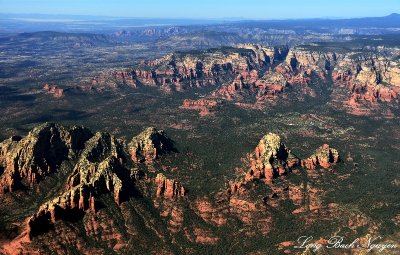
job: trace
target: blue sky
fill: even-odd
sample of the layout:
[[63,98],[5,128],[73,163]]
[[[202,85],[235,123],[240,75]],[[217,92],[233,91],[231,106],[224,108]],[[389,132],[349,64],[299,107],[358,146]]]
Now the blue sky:
[[192,18],[229,18],[266,19],[305,18],[326,17],[349,17],[384,16],[395,12],[400,13],[400,0],[281,0],[200,0],[196,1],[190,0],[0,0],[0,13],[26,13],[49,14],[66,14],[127,17]]

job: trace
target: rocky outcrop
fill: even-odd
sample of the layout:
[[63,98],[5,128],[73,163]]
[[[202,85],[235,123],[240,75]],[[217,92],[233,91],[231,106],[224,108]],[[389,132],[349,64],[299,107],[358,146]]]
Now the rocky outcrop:
[[193,87],[213,86],[226,81],[230,81],[239,74],[245,77],[252,77],[257,76],[257,70],[268,65],[270,65],[285,58],[288,51],[287,47],[266,47],[259,45],[244,44],[234,48],[213,49],[200,51],[193,51],[189,53],[184,53],[178,52],[173,54],[169,54],[159,59],[146,61],[143,61],[134,67],[132,74],[137,83],[146,86],[158,86],[167,90],[181,91]]
[[330,69],[330,60],[335,58],[334,53],[333,55],[311,52],[305,50],[295,49],[291,49],[282,54],[274,53],[275,58],[269,60],[272,65],[264,73],[260,73],[260,69],[254,69],[249,72],[242,73],[237,76],[233,82],[222,86],[211,95],[217,98],[223,98],[227,100],[241,100],[249,96],[255,96],[257,104],[262,104],[271,100],[275,99],[282,94],[290,86],[301,86],[303,93],[315,96],[313,91],[308,87],[311,82],[311,78],[314,73],[324,79]]
[[96,135],[85,143],[85,148],[81,154],[80,158],[67,182],[68,189],[72,189],[77,186],[82,185],[90,186],[94,188],[96,184],[101,187],[105,187],[107,191],[111,191],[114,192],[114,197],[117,204],[121,203],[122,186],[123,180],[125,176],[123,164],[126,160],[126,156],[121,142],[114,137],[107,133],[99,133],[94,134]]
[[[374,103],[369,107],[374,108],[381,102],[390,103],[397,103],[400,93],[400,72],[396,50],[391,48],[383,51],[363,52],[358,49],[338,49],[317,44],[299,46],[290,49],[285,46],[273,47],[251,44],[241,44],[234,47],[185,52],[178,52],[166,55],[158,59],[142,61],[127,70],[116,70],[104,71],[84,84],[88,85],[82,91],[102,90],[107,87],[116,88],[124,84],[131,87],[144,86],[150,86],[157,87],[164,92],[184,91],[188,89],[209,86],[216,86],[216,90],[210,95],[196,103],[196,99],[183,102],[183,108],[197,108],[202,116],[212,114],[213,110],[208,106],[200,105],[210,100],[219,100],[240,101],[235,104],[242,107],[260,108],[276,103],[277,98],[290,98],[285,92],[290,92],[289,87],[296,88],[297,93],[294,97],[303,101],[305,94],[315,98],[318,93],[326,93],[311,81],[322,80],[323,87],[333,79],[335,86],[347,87],[348,93],[343,94],[342,90],[334,87],[333,91],[340,91],[338,98],[333,97],[341,107],[356,113],[364,114],[370,112],[360,110],[363,103]],[[248,102],[254,102],[251,106]]]
[[195,240],[193,240],[197,243],[205,245],[214,245],[218,242],[220,238],[213,235],[212,231],[207,231],[203,229],[197,228],[195,228],[193,232],[194,237],[195,235]]
[[255,82],[255,86],[258,88],[258,92],[256,97],[257,101],[262,102],[269,99],[273,99],[277,97],[280,93],[282,93],[287,86],[290,85],[288,79],[283,74],[278,72],[269,71],[265,73],[263,77]]
[[326,52],[309,48],[298,47],[290,49],[288,54],[285,60],[286,65],[290,67],[292,71],[301,70],[308,74],[317,73],[320,77],[324,79],[333,65],[338,58],[337,54],[334,52]]
[[[137,69],[133,71],[133,76],[134,74],[135,79],[140,80],[141,84],[149,86],[155,86],[156,84],[156,77],[155,73],[151,71]],[[151,65],[150,62],[149,65]]]
[[[230,182],[228,190],[224,191],[227,197],[222,201],[218,201],[219,206],[224,203],[228,203],[230,217],[235,217],[243,223],[243,228],[239,231],[245,235],[252,236],[256,233],[269,234],[277,222],[273,212],[284,211],[291,207],[291,215],[297,219],[305,222],[305,225],[311,225],[321,218],[326,219],[330,219],[329,215],[337,210],[335,205],[323,203],[327,192],[320,187],[321,175],[324,172],[308,171],[303,171],[295,168],[300,168],[302,161],[298,158],[282,143],[282,139],[276,134],[272,133],[268,133],[261,139],[254,152],[243,159],[244,165],[246,166],[250,165],[250,170],[246,173],[244,178]],[[334,149],[330,149],[333,161],[338,162],[339,158]],[[290,247],[281,247],[291,254]],[[279,177],[282,175],[290,175],[294,178]],[[219,214],[213,213],[214,218]],[[326,160],[321,160],[321,162],[326,162]],[[275,180],[278,176],[280,180]]]
[[219,226],[226,224],[228,220],[226,214],[230,211],[226,208],[219,208],[213,203],[214,201],[210,199],[205,197],[205,198],[200,199],[194,203],[195,211],[205,222],[213,224]]
[[[253,70],[256,72],[250,72],[250,76],[241,74],[237,75],[235,79],[231,82],[222,86],[212,93],[212,98],[221,98],[225,100],[231,101],[236,100],[240,101],[245,97],[255,93],[256,89],[254,84],[258,75],[257,71]],[[255,75],[256,77],[252,77]]]
[[45,228],[49,222],[55,223],[57,219],[62,219],[72,217],[78,217],[79,212],[83,212],[89,209],[95,212],[96,208],[95,198],[104,193],[113,193],[115,202],[119,205],[128,194],[132,191],[133,181],[129,177],[129,172],[124,168],[123,163],[126,160],[122,144],[114,137],[107,133],[102,133],[98,132],[85,143],[85,147],[80,155],[79,159],[67,181],[66,190],[63,194],[41,205],[36,214],[31,217],[28,222],[30,236],[34,236],[41,231],[41,228]]
[[212,114],[213,110],[218,107],[221,103],[221,102],[214,100],[210,100],[204,99],[194,100],[186,99],[183,101],[182,108],[184,109],[188,109],[195,110],[199,111],[200,116],[206,116]]
[[15,136],[0,143],[0,166],[4,169],[0,179],[0,193],[10,192],[25,185],[30,186],[38,182],[47,175],[56,172],[64,160],[70,159],[76,157],[77,153],[84,147],[84,144],[93,134],[86,128],[79,126],[75,126],[69,129],[52,123],[48,123],[35,128],[24,138]]
[[54,97],[59,98],[64,96],[64,89],[60,88],[56,85],[52,85],[47,83],[43,86],[43,90],[48,93],[53,95]]
[[386,53],[381,55],[379,52],[366,54],[356,51],[352,51],[339,53],[329,50],[315,50],[313,47],[307,48],[298,47],[290,50],[284,63],[280,64],[280,67],[276,70],[282,73],[290,74],[294,77],[298,74],[302,73],[308,76],[313,73],[318,75],[322,79],[326,79],[330,73],[333,81],[340,86],[346,86],[350,93],[350,97],[347,103],[350,107],[357,108],[357,103],[368,102],[390,102],[397,101],[400,93],[400,69],[395,54]]
[[300,85],[307,86],[309,85],[311,81],[310,77],[311,73],[307,73],[305,70],[295,68],[295,69],[286,63],[282,63],[275,67],[274,71],[275,71],[283,75],[287,81],[288,84],[293,85]]
[[86,87],[89,86],[96,88],[112,88],[114,89],[119,87],[120,86],[129,86],[135,88],[137,87],[136,74],[135,72],[131,70],[127,71],[123,70],[109,70],[111,71],[106,71],[98,73],[95,77],[92,78],[88,81],[84,82]]
[[289,48],[286,46],[275,46],[277,47],[264,46],[256,44],[240,44],[236,47],[240,48],[249,49],[255,52],[255,53],[257,57],[261,62],[265,62],[270,64],[274,64],[283,60],[284,60],[289,52]]
[[187,191],[181,183],[173,179],[169,179],[161,173],[158,173],[155,179],[155,183],[157,187],[156,195],[157,197],[174,198],[184,197],[186,195]]
[[255,178],[258,179],[265,179],[266,181],[270,181],[278,176],[283,175],[291,171],[291,169],[299,164],[300,160],[283,144],[279,135],[273,133],[269,133],[261,139],[254,152],[253,158],[251,162],[251,167],[250,171],[246,175],[245,180],[249,181]]
[[319,149],[317,149],[315,153],[306,159],[301,162],[303,167],[307,168],[308,169],[314,169],[318,166],[326,169],[330,168],[335,164],[340,161],[340,157],[338,152],[336,149],[332,148],[327,144],[322,145]]
[[[274,133],[268,133],[262,137],[253,153],[249,154],[245,160],[249,166],[250,170],[246,171],[244,178],[229,183],[228,194],[247,194],[249,187],[248,183],[252,183],[256,180],[260,180],[268,185],[272,185],[275,178],[286,175],[291,172],[297,167],[303,167],[309,169],[314,169],[318,166],[324,168],[330,168],[335,164],[340,161],[340,157],[338,151],[326,144],[317,149],[315,153],[306,159],[302,160],[290,151],[282,141],[280,136]],[[299,191],[304,188],[296,188],[290,190],[289,197],[293,196],[293,200],[303,196],[302,192],[295,192],[295,190]],[[273,198],[277,191],[271,194]],[[287,191],[289,189],[283,189]]]
[[158,130],[150,126],[138,135],[134,137],[128,145],[130,154],[133,161],[138,162],[152,162],[161,155],[170,152],[176,151],[173,145],[173,141],[169,138],[168,138],[163,130]]
[[[93,135],[88,129],[76,126],[69,128],[50,123],[34,128],[25,138],[13,137],[0,143],[1,187],[2,192],[11,192],[24,185],[29,184],[33,185],[49,174],[55,174],[61,168],[58,181],[65,181],[64,189],[58,184],[56,195],[39,206],[35,214],[28,218],[21,234],[30,240],[40,236],[52,229],[63,228],[65,222],[79,222],[86,217],[92,218],[93,232],[98,233],[97,229],[104,226],[103,222],[96,222],[96,216],[108,218],[101,209],[104,208],[104,199],[111,195],[115,203],[106,205],[111,207],[116,206],[122,210],[125,201],[132,197],[142,196],[142,191],[147,192],[146,185],[155,186],[157,190],[153,197],[162,197],[167,199],[178,198],[186,196],[187,190],[179,181],[165,177],[162,173],[153,179],[149,177],[141,178],[147,175],[142,169],[140,177],[137,173],[142,166],[139,162],[155,160],[159,155],[175,150],[172,145],[172,141],[164,133],[153,128],[148,128],[137,136],[132,139],[129,147],[133,153],[135,161],[131,161],[131,156],[124,141],[118,139],[108,133],[98,132]],[[42,190],[48,189],[39,183],[36,189],[30,189],[30,193],[41,195]],[[11,197],[3,194],[2,198],[8,201]],[[65,161],[64,167],[59,166]],[[140,183],[143,178],[147,180]],[[69,176],[64,176],[70,171]],[[48,199],[48,195],[42,197]],[[16,196],[21,195],[20,191]]]
[[390,57],[373,56],[367,57],[358,57],[350,54],[338,63],[333,72],[332,75],[333,80],[339,85],[347,87],[351,96],[348,102],[349,107],[357,107],[359,103],[366,102],[374,103],[375,102],[396,102],[400,94],[400,69],[397,62],[392,60]]

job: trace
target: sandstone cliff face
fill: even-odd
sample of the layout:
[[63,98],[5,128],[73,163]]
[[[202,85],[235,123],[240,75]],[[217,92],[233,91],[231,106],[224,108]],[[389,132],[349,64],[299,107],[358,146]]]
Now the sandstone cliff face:
[[[36,212],[26,220],[27,228],[18,238],[24,235],[32,241],[21,239],[17,250],[29,253],[37,248],[36,243],[42,243],[44,247],[56,250],[63,249],[66,239],[71,248],[80,253],[90,253],[93,249],[98,253],[106,252],[127,253],[131,240],[138,240],[133,250],[149,235],[160,243],[180,243],[179,237],[187,244],[219,245],[225,235],[223,231],[236,230],[232,234],[236,240],[253,240],[262,236],[273,234],[274,228],[280,224],[286,224],[278,214],[284,213],[288,224],[292,224],[291,217],[305,226],[310,226],[323,219],[328,219],[333,214],[345,217],[347,211],[341,211],[336,204],[326,204],[323,199],[326,193],[319,184],[322,175],[328,171],[296,171],[296,167],[300,167],[300,161],[286,146],[279,135],[271,133],[264,135],[245,163],[247,176],[241,176],[242,180],[233,183],[229,190],[224,190],[199,197],[195,195],[188,197],[186,187],[168,171],[154,173],[148,169],[157,171],[157,164],[142,164],[155,160],[154,156],[171,151],[159,143],[165,139],[165,133],[150,127],[134,138],[134,144],[140,144],[140,155],[151,155],[143,157],[144,161],[131,161],[131,147],[108,133],[99,132],[82,142],[69,142],[73,166],[65,182],[65,188],[37,208]],[[327,161],[332,167],[339,159],[338,152],[326,145],[317,150],[315,156],[320,166],[326,166]],[[353,230],[358,226],[365,226],[367,221],[364,216],[349,216],[349,225]],[[134,176],[133,172],[138,169],[143,170],[143,178]],[[17,244],[11,242],[7,249],[3,247],[7,254]],[[153,247],[153,238],[148,246],[144,246],[144,250]],[[73,130],[78,133],[76,128],[70,129],[58,126],[60,129]],[[295,178],[285,178],[289,174],[298,176]],[[155,147],[157,153],[149,154]]]
[[[105,194],[111,194],[117,206],[140,193],[136,185],[140,178],[134,173],[140,162],[154,160],[160,155],[175,150],[172,145],[172,140],[165,136],[164,132],[149,127],[143,132],[133,138],[128,149],[124,142],[107,133],[99,132],[93,135],[88,129],[81,127],[68,128],[51,123],[42,125],[34,129],[25,137],[13,137],[0,144],[0,159],[1,167],[0,178],[1,192],[13,191],[26,183],[34,185],[48,174],[56,174],[62,162],[67,161],[74,164],[71,172],[66,179],[65,188],[57,195],[41,205],[33,215],[27,219],[26,228],[21,235],[25,235],[29,239],[39,236],[63,221],[78,221],[85,215],[96,215],[100,208],[98,198]],[[145,178],[155,184],[156,193],[153,197],[161,197],[169,199],[182,197],[186,195],[187,191],[179,181],[165,177],[162,173],[153,179],[149,176]],[[134,153],[134,162],[130,161],[129,148]],[[133,164],[136,165],[133,170],[127,167]],[[94,219],[93,224],[98,224]]]
[[149,162],[153,161],[161,155],[168,152],[174,151],[173,143],[171,139],[168,138],[162,130],[157,130],[151,127],[146,129],[141,133],[138,136],[134,137],[128,145],[130,154],[133,161],[138,162]]
[[266,47],[259,45],[252,45],[246,44],[233,48],[224,48],[217,50],[209,50],[192,52],[187,54],[183,53],[179,53],[169,54],[159,59],[147,61],[144,61],[135,67],[133,72],[133,78],[139,84],[147,86],[158,86],[168,91],[181,91],[193,87],[200,87],[213,85],[230,80],[238,75],[245,77],[252,77],[257,76],[257,70],[269,65],[273,64],[284,59],[288,51],[287,47]]
[[[247,191],[246,184],[254,182],[256,180],[260,180],[268,185],[272,184],[274,179],[287,174],[297,167],[303,167],[307,169],[314,169],[318,166],[324,168],[332,168],[332,166],[340,161],[340,157],[338,151],[327,144],[325,144],[316,150],[316,152],[306,159],[302,160],[290,151],[282,141],[280,136],[274,133],[269,133],[263,136],[253,153],[248,155],[248,163],[250,166],[243,179],[238,181],[230,182],[228,192],[231,194],[245,194]],[[294,195],[295,198],[298,195]]]
[[288,54],[284,62],[294,71],[299,70],[305,71],[308,75],[314,72],[319,73],[320,77],[325,78],[328,72],[335,63],[339,57],[336,53],[332,52],[327,52],[315,51],[299,47],[297,48],[290,49]]
[[105,187],[107,191],[113,191],[116,203],[119,204],[121,200],[122,187],[123,177],[122,179],[124,168],[122,164],[126,161],[126,156],[123,150],[123,144],[114,137],[107,133],[96,133],[94,137],[87,141],[85,148],[81,154],[80,158],[68,180],[68,188],[72,189],[77,186],[82,185],[88,185],[94,188],[96,184],[101,187]]
[[253,65],[255,66],[263,63],[262,59],[258,58],[257,54],[251,50],[237,50],[233,49],[226,52],[222,51],[213,51],[190,55],[186,54],[183,55],[179,54],[171,55],[168,61],[170,61],[170,65],[181,74],[183,78],[193,78],[210,77],[219,74],[232,72],[231,73],[243,71],[249,71]]
[[252,161],[251,169],[246,175],[246,180],[251,180],[255,178],[260,179],[264,179],[270,181],[280,175],[283,175],[289,172],[291,168],[297,166],[299,163],[299,159],[281,142],[281,138],[276,134],[272,133],[268,133],[261,139],[259,143],[254,152],[254,157],[255,157]]
[[[279,211],[291,208],[291,215],[300,221],[304,222],[304,226],[309,226],[320,220],[330,220],[332,215],[339,215],[346,214],[335,204],[328,204],[323,201],[328,193],[318,185],[326,171],[301,171],[301,162],[306,162],[296,157],[283,143],[278,134],[268,133],[261,139],[254,152],[244,159],[245,165],[250,165],[250,170],[241,179],[229,182],[230,186],[221,200],[214,204],[213,208],[219,208],[220,212],[227,208],[221,206],[227,203],[230,217],[235,216],[243,225],[240,230],[241,234],[248,236],[258,236],[254,233],[268,235],[276,224],[280,224],[274,214]],[[321,165],[332,167],[339,159],[338,151],[326,145],[317,150],[315,157],[320,159]],[[218,220],[220,216],[213,210],[208,208],[200,215],[208,220]],[[285,253],[293,254],[292,245],[288,245],[284,242],[279,249],[286,250]],[[281,175],[294,175],[301,179],[301,183],[295,180]],[[279,181],[274,179],[279,177]]]
[[[276,103],[277,98],[288,98],[293,96],[300,100],[304,100],[305,95],[316,97],[319,90],[313,82],[318,77],[325,83],[329,84],[332,79],[334,83],[332,90],[339,92],[332,97],[338,106],[354,114],[369,114],[371,111],[361,109],[366,102],[369,108],[378,109],[381,102],[393,104],[397,102],[400,94],[400,69],[399,60],[395,49],[387,49],[383,52],[366,53],[358,50],[339,49],[326,47],[320,45],[300,46],[292,48],[283,47],[271,47],[249,44],[241,44],[234,47],[186,52],[178,52],[166,55],[158,59],[142,61],[128,70],[114,70],[104,71],[85,83],[81,89],[85,91],[100,91],[107,87],[115,89],[124,84],[131,87],[144,86],[158,87],[162,91],[168,93],[179,92],[194,88],[209,86],[216,86],[215,91],[199,102],[211,100],[218,100],[237,101],[236,105],[242,107],[260,108]],[[198,108],[202,117],[217,111],[211,107],[190,105],[189,101],[183,101],[183,108],[193,109]],[[290,94],[290,88],[296,88],[297,95]],[[346,87],[348,92],[342,91],[339,87]],[[49,86],[48,91],[54,91]],[[255,103],[250,104],[243,101]]]
[[207,116],[211,114],[212,114],[213,110],[218,107],[217,106],[221,104],[221,102],[214,100],[208,100],[204,99],[194,100],[185,99],[183,102],[182,107],[184,109],[188,109],[195,110],[199,111],[200,116]]
[[[400,75],[399,68],[399,64],[395,48],[384,52],[367,53],[357,50],[337,53],[330,50],[318,50],[298,47],[290,50],[284,63],[278,65],[275,70],[285,75],[289,84],[301,84],[306,85],[310,83],[310,74],[316,74],[323,80],[330,79],[334,82],[333,91],[339,91],[333,95],[333,101],[337,103],[337,106],[346,110],[352,114],[360,115],[371,114],[375,109],[379,109],[380,103],[397,103],[400,95],[399,79]],[[349,93],[343,94],[337,87],[346,87]],[[308,89],[305,87],[304,92],[307,93]]]
[[339,153],[336,149],[332,148],[327,144],[325,144],[318,148],[315,153],[306,159],[302,161],[302,166],[306,167],[308,169],[314,169],[318,166],[319,166],[326,169],[331,168],[331,166],[335,164],[340,161]]
[[110,70],[108,71],[104,71],[99,73],[95,76],[89,80],[84,82],[84,90],[89,90],[89,88],[93,88],[99,90],[99,89],[110,88],[115,89],[121,86],[127,86],[135,88],[137,87],[136,74],[133,70]]
[[223,85],[213,92],[211,96],[214,100],[215,98],[219,99],[223,99],[229,101],[233,101],[235,100],[240,101],[246,96],[256,93],[256,88],[254,85],[259,72],[255,71],[247,75],[240,74],[236,76],[236,77],[233,81]]
[[389,56],[376,56],[360,57],[349,54],[343,58],[343,60],[338,63],[332,74],[332,78],[337,84],[348,87],[351,97],[349,101],[349,106],[357,106],[357,103],[364,102],[396,102],[400,93],[400,70],[399,63]]
[[161,173],[158,173],[155,179],[155,183],[157,186],[156,196],[159,197],[173,198],[177,197],[181,197],[185,196],[187,191],[185,189],[181,183],[173,179],[169,179]]
[[253,51],[261,63],[262,62],[272,64],[276,63],[285,59],[290,49],[286,46],[282,46],[272,47],[254,44],[240,44],[236,47],[239,48],[248,49]]
[[221,92],[215,94],[229,100],[241,98],[236,95],[245,90],[257,95],[257,102],[263,102],[273,98],[285,89],[287,85],[295,86],[299,85],[303,86],[302,92],[314,96],[314,92],[307,87],[311,81],[312,74],[317,75],[323,80],[332,79],[337,86],[344,86],[348,88],[349,94],[344,105],[356,110],[359,108],[361,103],[366,102],[374,103],[379,102],[398,102],[400,87],[399,89],[400,80],[399,63],[396,54],[386,54],[364,55],[359,52],[355,52],[337,53],[333,51],[323,51],[299,47],[290,49],[286,56],[284,61],[280,63],[273,69],[266,72],[263,78],[254,80],[240,78],[229,87],[221,89]]
[[56,172],[63,161],[75,157],[79,150],[83,148],[84,144],[93,134],[86,128],[77,126],[67,129],[58,125],[50,123],[42,125],[34,129],[24,138],[18,137],[13,137],[0,143],[0,164],[4,170],[3,174],[0,177],[0,193],[14,190],[26,185],[30,186],[38,182],[47,175]]
[[[103,193],[110,192],[114,194],[115,203],[120,204],[122,200],[122,196],[127,194],[132,181],[127,178],[126,170],[122,164],[125,158],[121,143],[114,137],[106,133],[97,133],[85,143],[85,147],[81,154],[77,163],[72,173],[68,178],[65,192],[52,200],[47,202],[40,206],[37,213],[30,218],[28,222],[29,228],[29,234],[32,236],[39,232],[44,223],[50,221],[54,223],[57,220],[72,214],[77,211],[85,211],[90,208],[94,213],[96,211],[95,198]],[[125,194],[123,189],[127,189]]]
[[[363,103],[372,103],[369,108],[376,108],[379,102],[394,103],[398,102],[400,91],[400,67],[396,49],[386,49],[382,52],[378,50],[373,53],[361,51],[357,49],[352,50],[326,47],[318,44],[291,48],[283,47],[273,47],[251,44],[241,44],[234,47],[186,52],[178,52],[166,55],[158,59],[142,61],[128,70],[111,70],[102,72],[85,84],[83,91],[101,90],[106,87],[117,88],[123,84],[131,87],[144,86],[154,86],[167,93],[208,86],[215,86],[216,90],[203,100],[218,100],[239,101],[236,105],[245,107],[250,106],[240,101],[256,100],[252,108],[258,108],[273,103],[278,98],[288,98],[289,87],[296,87],[299,92],[295,97],[303,101],[305,95],[316,97],[316,91],[311,85],[316,76],[327,82],[334,81],[332,91],[340,91],[338,97],[333,99],[343,108],[354,114],[363,114],[369,112],[360,110]],[[201,115],[209,115],[212,111],[208,108],[203,108],[199,110]],[[338,87],[346,87],[349,92],[344,94]],[[183,102],[184,108],[190,108],[187,102]],[[51,86],[47,90],[52,91]]]
[[[256,100],[256,104],[261,105],[276,98],[284,93],[289,86],[301,86],[305,94],[315,95],[308,87],[311,81],[311,74],[318,74],[324,80],[331,67],[331,62],[337,61],[335,53],[329,54],[325,54],[297,49],[288,49],[270,48],[269,50],[260,46],[242,45],[240,47],[253,50],[256,55],[260,55],[259,50],[263,49],[262,59],[264,59],[264,65],[260,66],[264,68],[257,68],[247,72],[240,72],[236,78],[231,83],[225,84],[215,91],[212,95],[213,98],[222,98],[230,101],[235,100],[241,100],[249,96],[255,96]],[[267,67],[266,72],[259,72]]]

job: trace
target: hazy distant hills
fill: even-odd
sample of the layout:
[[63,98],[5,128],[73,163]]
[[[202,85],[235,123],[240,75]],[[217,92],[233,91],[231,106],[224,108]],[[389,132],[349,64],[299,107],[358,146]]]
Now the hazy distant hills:
[[374,17],[343,19],[329,19],[325,18],[317,19],[299,19],[277,20],[261,20],[207,19],[176,19],[154,18],[125,18],[67,15],[12,14],[0,14],[0,32],[29,32],[50,30],[59,31],[73,31],[108,32],[120,30],[135,30],[152,27],[185,26],[189,26],[191,30],[197,30],[206,28],[211,30],[219,28],[255,29],[272,30],[290,30],[290,32],[301,33],[317,32],[365,34],[370,33],[374,34],[379,33],[400,33],[400,14],[394,13],[384,17]]
[[229,46],[244,43],[257,43],[265,45],[285,45],[293,46],[311,42],[335,42],[352,40],[364,36],[388,36],[396,38],[400,33],[400,14],[393,14],[388,16],[346,19],[303,19],[281,20],[218,20],[182,19],[122,18],[62,15],[24,15],[0,14],[0,44],[12,46],[17,45],[31,47],[48,47],[52,46],[73,48],[120,45],[135,43],[149,43],[150,48],[169,49],[204,49],[212,47]]
[[344,28],[369,28],[373,27],[380,28],[400,28],[400,14],[394,13],[388,16],[380,17],[350,18],[351,19],[326,19],[322,18],[310,19],[300,19],[278,20],[266,20],[255,21],[253,20],[236,22],[241,26],[248,27],[269,27],[279,29],[295,29],[302,28],[311,30],[314,29]]

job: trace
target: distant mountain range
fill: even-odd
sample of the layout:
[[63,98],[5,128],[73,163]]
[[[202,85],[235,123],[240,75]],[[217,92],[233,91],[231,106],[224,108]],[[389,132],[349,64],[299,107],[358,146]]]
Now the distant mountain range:
[[[253,28],[285,30],[292,30],[298,33],[304,33],[308,31],[321,32],[330,32],[335,31],[339,33],[347,33],[342,29],[354,29],[358,30],[376,28],[391,33],[400,31],[400,14],[394,13],[390,15],[382,17],[372,17],[340,19],[319,18],[315,19],[297,19],[275,20],[242,20],[238,18],[232,19],[188,19],[148,18],[127,18],[113,17],[93,16],[71,15],[54,15],[32,14],[0,14],[0,32],[29,32],[49,30],[58,31],[87,31],[96,32],[113,31],[121,29],[136,29],[145,27],[180,26],[200,27],[207,26],[208,28],[216,26],[232,27],[232,26],[249,29]],[[356,31],[356,33],[363,33],[363,31]]]

